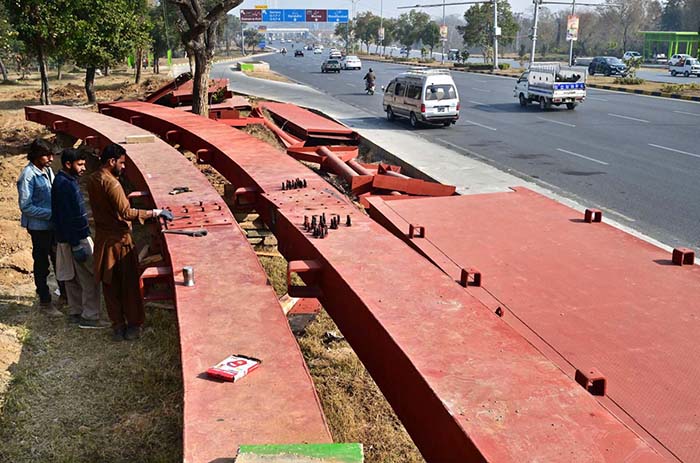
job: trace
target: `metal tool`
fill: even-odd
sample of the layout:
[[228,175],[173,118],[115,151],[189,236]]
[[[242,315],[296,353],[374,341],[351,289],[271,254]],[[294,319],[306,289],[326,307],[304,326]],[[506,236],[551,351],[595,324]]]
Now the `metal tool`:
[[190,287],[195,285],[194,280],[194,270],[192,266],[184,266],[182,271],[183,273],[184,285]]
[[192,229],[170,230],[164,230],[161,232],[165,234],[169,234],[184,235],[194,237],[202,237],[207,236],[208,232],[206,229],[202,228],[203,229]]
[[192,192],[192,191],[189,187],[185,186],[181,187],[176,187],[172,189],[169,193],[171,195],[176,195],[182,193],[188,192]]

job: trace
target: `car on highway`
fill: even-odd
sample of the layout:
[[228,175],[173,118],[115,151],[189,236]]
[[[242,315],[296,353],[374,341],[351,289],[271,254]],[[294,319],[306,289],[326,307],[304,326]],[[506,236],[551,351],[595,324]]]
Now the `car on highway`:
[[594,57],[588,67],[588,71],[591,76],[598,74],[602,74],[606,76],[616,75],[625,76],[627,75],[627,67],[619,58],[608,56]]
[[687,58],[692,58],[692,56],[687,54],[674,54],[669,60],[668,62],[669,66],[675,66],[679,62],[682,60],[689,59]]
[[421,123],[442,124],[446,127],[455,123],[459,118],[460,102],[456,86],[449,71],[444,69],[413,69],[399,75],[390,81],[384,90],[383,107],[389,121],[394,120],[399,117],[408,119],[411,126],[415,128]]
[[688,77],[692,75],[700,77],[700,63],[697,59],[693,58],[687,58],[679,61],[674,65],[669,65],[669,70],[672,76],[676,76],[680,74],[684,76],[684,77]]
[[306,50],[311,51],[315,50],[313,49],[315,48],[311,45],[307,45],[309,46],[306,46]]
[[322,63],[321,68],[321,72],[324,73],[333,72],[340,73],[341,69],[341,65],[339,60],[335,59],[327,59]]
[[342,69],[347,70],[355,69],[360,70],[362,69],[362,65],[361,61],[358,57],[353,55],[342,57],[341,61]]
[[322,54],[322,49],[318,48],[315,48],[313,51],[314,54]]
[[643,56],[638,52],[634,51],[628,51],[623,54],[622,59],[623,62],[627,62],[629,60],[637,60],[641,61],[643,60]]
[[297,49],[296,51],[295,49],[294,56],[297,57],[304,57],[304,53],[303,50],[299,49]]
[[336,59],[340,60],[342,57],[342,55],[340,51],[334,50],[329,53],[329,58],[332,59]]

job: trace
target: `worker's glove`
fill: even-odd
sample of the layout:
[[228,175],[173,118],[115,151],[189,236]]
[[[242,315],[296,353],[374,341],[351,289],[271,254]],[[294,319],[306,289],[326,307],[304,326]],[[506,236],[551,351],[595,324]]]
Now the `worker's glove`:
[[88,258],[88,252],[83,246],[79,245],[71,248],[72,250],[72,254],[76,262],[81,263],[85,262]]
[[167,221],[171,221],[175,218],[174,217],[173,213],[169,210],[161,209],[154,209],[152,214],[156,217],[161,217],[165,219]]

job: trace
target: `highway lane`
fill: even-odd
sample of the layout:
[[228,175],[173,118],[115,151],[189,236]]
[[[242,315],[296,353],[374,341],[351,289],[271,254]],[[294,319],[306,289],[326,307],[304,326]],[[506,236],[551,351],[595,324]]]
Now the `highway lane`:
[[[513,95],[514,79],[485,75],[455,72],[454,76],[462,102],[461,118],[457,125],[446,129],[427,127],[416,130],[419,135],[469,156],[476,156],[504,170],[521,175],[587,205],[595,205],[604,208],[616,219],[673,246],[700,247],[700,206],[696,203],[700,195],[700,145],[697,140],[700,123],[700,104],[594,90],[589,90],[589,100],[574,111],[559,109],[542,112],[534,106],[520,109]],[[364,71],[345,71],[338,74],[320,74],[320,65],[325,55],[309,55],[302,58],[278,55],[265,57],[274,70],[327,93],[339,100],[362,109],[376,117],[384,117],[380,91],[373,97],[364,94],[362,76],[370,65],[376,70],[379,85],[385,85],[392,77],[407,68],[400,65],[364,62]],[[397,122],[397,129],[411,130],[406,122]]]

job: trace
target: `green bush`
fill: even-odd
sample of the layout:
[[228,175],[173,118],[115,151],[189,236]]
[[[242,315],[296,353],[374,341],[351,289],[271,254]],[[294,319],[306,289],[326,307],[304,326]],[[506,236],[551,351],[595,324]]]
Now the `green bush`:
[[482,64],[478,63],[468,63],[466,67],[470,70],[491,70],[493,69],[493,65],[485,63]]
[[510,69],[511,65],[508,63],[500,63],[498,67],[499,67],[500,70],[505,70]]
[[645,81],[644,79],[634,76],[626,76],[624,77],[618,77],[614,79],[614,83],[616,84],[629,85],[638,85],[644,83]]
[[676,94],[680,94],[685,91],[692,90],[700,90],[700,85],[696,83],[692,83],[688,84],[664,84],[661,88],[661,92],[666,93]]

